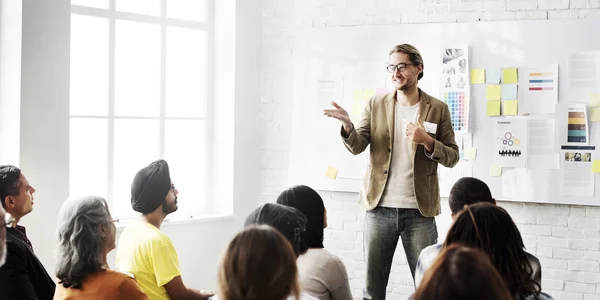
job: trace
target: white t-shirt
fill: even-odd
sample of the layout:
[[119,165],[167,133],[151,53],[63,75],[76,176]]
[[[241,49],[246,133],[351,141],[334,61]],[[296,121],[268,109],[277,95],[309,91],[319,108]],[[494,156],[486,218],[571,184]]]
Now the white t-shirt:
[[413,174],[413,142],[405,136],[406,124],[411,122],[416,123],[420,104],[420,102],[412,106],[404,106],[396,102],[395,105],[394,132],[391,163],[386,186],[383,193],[381,201],[379,205],[383,207],[400,208],[418,208],[414,189]]
[[303,291],[305,291],[311,295],[317,297],[321,300],[348,300],[353,299],[350,287],[346,268],[342,261],[336,256],[325,249],[321,249],[311,248],[297,259],[297,263],[301,286]]

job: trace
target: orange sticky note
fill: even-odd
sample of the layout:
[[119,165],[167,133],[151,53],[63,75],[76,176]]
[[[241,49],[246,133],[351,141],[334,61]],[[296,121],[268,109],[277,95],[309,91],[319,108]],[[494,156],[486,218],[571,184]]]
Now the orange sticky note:
[[337,178],[338,170],[337,168],[330,166],[329,165],[326,171],[325,176],[331,179],[335,180]]

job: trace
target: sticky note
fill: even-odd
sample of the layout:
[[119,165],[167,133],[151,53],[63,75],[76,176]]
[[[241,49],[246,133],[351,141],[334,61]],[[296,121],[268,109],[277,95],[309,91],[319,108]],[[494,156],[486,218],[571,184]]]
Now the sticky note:
[[593,160],[592,163],[592,172],[595,173],[600,173],[600,160]]
[[594,93],[590,94],[589,102],[589,106],[592,107],[596,106],[600,106],[600,93]]
[[516,84],[518,81],[518,75],[517,68],[505,68],[507,69],[503,69],[502,79],[502,83],[509,84]]
[[504,101],[503,102],[503,115],[510,116],[514,116],[518,115],[518,100],[506,100]]
[[364,89],[362,95],[362,99],[369,99],[375,95],[375,89]]
[[500,83],[501,71],[500,69],[495,69],[491,68],[493,69],[486,69],[486,75],[485,73],[486,83],[491,84],[498,84]]
[[471,79],[470,77],[471,84],[481,84],[485,83],[485,69],[471,69]]
[[337,178],[338,170],[337,168],[330,166],[329,165],[325,174],[325,176],[331,179],[335,179],[334,180]]
[[503,84],[501,88],[501,96],[502,100],[517,100],[518,98],[517,89],[517,85],[515,84]]
[[596,106],[594,107],[590,107],[590,117],[589,117],[591,122],[600,122],[600,106]]
[[363,96],[363,92],[362,89],[353,89],[352,92],[352,100],[361,100]]
[[486,99],[489,100],[500,100],[501,98],[501,86],[499,85],[488,85],[486,88]]
[[474,160],[476,159],[477,149],[475,148],[465,148],[464,151],[464,158],[467,160]]
[[375,91],[376,95],[380,95],[389,93],[388,92],[388,89],[386,88],[377,88]]
[[502,174],[502,167],[491,163],[489,171],[489,175],[492,177],[500,177]]
[[487,115],[490,116],[499,116],[500,114],[500,102],[502,101],[497,101],[493,100],[495,101],[488,101],[487,106]]

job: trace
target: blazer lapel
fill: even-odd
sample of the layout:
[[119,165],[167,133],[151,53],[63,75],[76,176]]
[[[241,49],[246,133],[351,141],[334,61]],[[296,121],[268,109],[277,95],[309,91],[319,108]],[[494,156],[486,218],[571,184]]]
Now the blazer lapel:
[[395,90],[387,95],[385,106],[386,110],[387,122],[390,139],[390,145],[389,145],[391,148],[394,142],[394,133],[395,113],[395,109],[396,90]]
[[[430,109],[430,100],[427,94],[425,94],[420,88],[418,89],[419,95],[419,99],[420,103],[419,108],[418,124],[423,125],[424,121],[427,119]],[[418,148],[417,144],[413,142],[413,158],[416,151],[417,147]]]

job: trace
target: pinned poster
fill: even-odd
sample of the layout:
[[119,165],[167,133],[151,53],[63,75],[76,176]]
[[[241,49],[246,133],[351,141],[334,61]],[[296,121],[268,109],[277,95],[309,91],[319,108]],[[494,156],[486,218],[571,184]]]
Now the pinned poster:
[[494,159],[494,163],[506,167],[511,167],[522,168],[526,167],[528,151],[528,139],[527,120],[519,119],[506,119],[496,121],[494,134],[493,147],[494,151],[493,155]]
[[326,171],[325,176],[331,179],[335,180],[337,178],[338,170],[337,168],[330,166],[329,165]]
[[558,102],[558,63],[544,67],[534,68],[519,68],[519,80],[518,99],[522,101],[521,110],[521,114],[546,114],[555,113],[556,105]]
[[566,144],[571,145],[589,145],[589,131],[587,119],[587,112],[585,104],[579,104],[571,103],[568,107],[566,112],[567,124],[567,129]]

